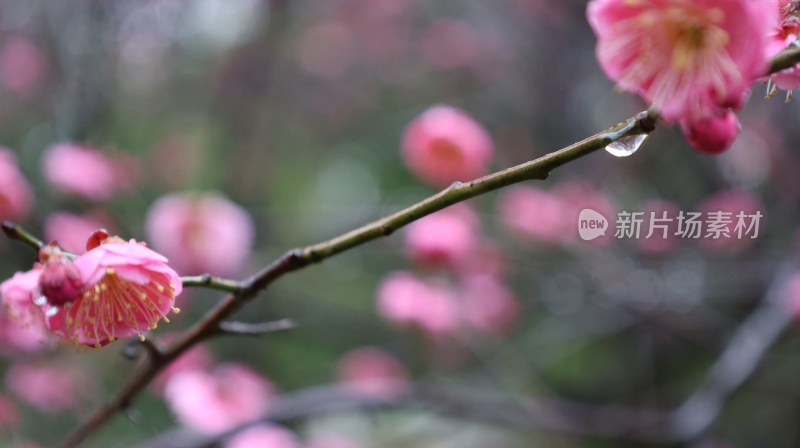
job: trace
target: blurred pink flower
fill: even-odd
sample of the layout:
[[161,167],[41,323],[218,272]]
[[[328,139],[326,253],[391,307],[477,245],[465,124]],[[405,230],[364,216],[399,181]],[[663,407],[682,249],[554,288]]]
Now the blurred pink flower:
[[119,191],[133,186],[136,169],[134,159],[123,157],[113,158],[99,150],[71,143],[59,143],[51,146],[45,150],[42,160],[43,175],[50,184],[63,192],[83,197],[90,200],[99,201],[107,200]]
[[787,38],[796,37],[800,32],[800,1],[796,0],[777,0],[776,5],[778,8],[780,21],[777,35],[782,38]]
[[170,311],[178,312],[174,307],[175,297],[182,291],[182,283],[176,272],[166,264],[167,259],[134,240],[127,242],[113,236],[74,260],[74,264],[80,272],[84,285],[84,293],[77,300],[62,307],[52,307],[47,313],[47,324],[51,331],[63,338],[84,345],[99,347],[120,338],[130,337],[155,328],[159,319],[169,320],[165,317]]
[[57,241],[59,245],[68,251],[77,254],[81,254],[85,252],[86,241],[95,230],[104,229],[113,233],[113,229],[111,217],[102,210],[97,210],[85,215],[78,215],[67,212],[55,212],[47,216],[44,225],[44,233],[46,241]]
[[355,392],[376,397],[394,397],[406,391],[408,375],[403,365],[389,353],[382,349],[375,347],[363,347],[351,351],[344,355],[337,365],[337,379],[344,387]]
[[8,219],[11,220],[21,220],[25,218],[33,207],[34,199],[32,190],[27,180],[19,170],[14,154],[9,150],[0,146],[0,221]]
[[[791,44],[795,42],[800,32],[800,1],[794,0],[778,0],[775,2],[779,13],[779,24],[771,38],[771,45],[769,51],[770,56],[773,56]],[[800,63],[792,67],[773,74],[768,78],[774,83],[774,87],[789,91],[800,88]],[[776,88],[768,88],[768,97],[776,92]]]
[[772,75],[771,78],[777,88],[788,91],[800,88],[800,63],[797,66],[778,72]]
[[0,50],[0,80],[6,88],[23,97],[29,97],[36,93],[42,85],[47,67],[45,58],[38,46],[26,38],[17,37],[9,40]]
[[503,224],[512,234],[521,238],[540,242],[558,244],[567,240],[571,224],[568,220],[570,212],[569,205],[550,192],[535,187],[525,186],[518,186],[508,189],[500,195],[498,206],[498,213]]
[[410,170],[425,182],[435,186],[445,186],[455,181],[466,181],[480,176],[487,171],[494,152],[491,138],[484,128],[464,112],[451,106],[439,105],[427,110],[411,122],[405,129],[402,144],[402,152],[406,163]]
[[757,196],[749,192],[737,190],[723,190],[708,197],[696,208],[702,213],[706,224],[711,220],[709,213],[719,213],[728,214],[729,223],[722,226],[727,232],[727,236],[721,234],[719,239],[709,236],[708,225],[704,226],[703,235],[699,243],[706,248],[723,252],[735,252],[743,250],[753,244],[756,240],[743,233],[742,238],[738,238],[736,228],[738,221],[737,214],[745,213],[745,225],[752,221],[746,217],[761,212],[758,234],[762,236],[766,226],[763,203]]
[[395,272],[386,277],[378,287],[377,296],[377,308],[380,315],[398,324],[416,326],[434,335],[450,334],[459,328],[459,321],[457,305],[451,291],[447,288],[441,285],[425,282],[406,272]]
[[183,274],[195,274],[208,273],[216,275],[228,275],[238,272],[252,248],[255,232],[253,220],[246,210],[221,195],[214,193],[184,193],[163,196],[150,206],[146,220],[146,231],[154,247],[168,256],[173,266]]
[[[159,394],[163,392],[167,382],[174,376],[183,372],[205,370],[211,367],[214,362],[214,356],[205,345],[195,345],[172,362],[157,375],[151,384],[152,390]],[[175,339],[176,334],[168,334],[160,338],[160,342],[165,344],[170,342]]]
[[19,417],[15,406],[13,402],[3,395],[0,395],[0,429],[4,429],[17,427],[19,423]]
[[[590,209],[595,211],[607,218],[612,229],[616,218],[616,207],[604,192],[591,183],[574,180],[560,182],[550,191],[559,198],[563,204],[567,204],[567,212],[565,218],[570,230],[566,232],[565,240],[574,241],[578,234],[578,220],[581,210]],[[590,241],[582,243],[598,246],[606,246],[614,242],[614,232],[606,231],[605,233]]]
[[459,260],[457,266],[457,270],[462,276],[483,275],[499,278],[506,274],[509,270],[510,266],[503,251],[494,242],[487,240],[483,240],[478,242],[467,255],[465,258]]
[[692,147],[699,151],[711,154],[717,154],[726,151],[736,139],[742,126],[736,116],[731,110],[726,110],[718,114],[711,115],[697,120],[680,120],[681,128],[687,140]]
[[88,379],[85,372],[76,367],[51,364],[41,364],[17,363],[13,364],[8,370],[5,379],[5,386],[21,399],[41,412],[49,414],[58,413],[71,408],[76,408],[82,398],[86,395],[88,384]]
[[42,310],[33,302],[39,295],[39,280],[42,268],[38,266],[29,271],[16,273],[12,278],[0,283],[0,297],[4,311],[3,315],[0,319],[0,340],[6,345],[13,349],[24,351],[35,351],[47,347],[48,333],[44,323],[44,316]]
[[464,318],[469,325],[480,331],[498,335],[506,334],[513,329],[519,317],[520,307],[512,291],[496,279],[488,276],[475,276],[464,279],[462,292],[460,296]]
[[250,427],[242,431],[228,439],[224,446],[226,448],[300,448],[301,444],[297,437],[289,430],[279,425],[265,423]]
[[673,203],[669,201],[660,199],[655,199],[646,202],[642,207],[643,215],[642,233],[640,238],[633,240],[640,250],[646,253],[655,254],[666,254],[676,248],[680,242],[680,239],[676,237],[678,226],[677,218],[679,211],[678,207]]
[[274,392],[272,384],[247,367],[239,364],[230,363],[220,365],[210,372],[197,370],[181,372],[173,376],[167,381],[164,392],[165,399],[180,423],[203,434],[217,434],[260,417],[268,409],[270,398]]
[[465,205],[458,204],[421,219],[410,224],[407,228],[405,241],[407,250],[415,261],[422,264],[436,266],[453,266],[465,259],[476,246],[477,232],[479,224],[477,217],[472,209]]
[[698,120],[705,117],[719,108],[740,108],[750,83],[764,74],[767,67],[769,35],[777,27],[777,11],[770,0],[703,0],[690,2],[679,0],[642,0],[634,2],[622,0],[593,0],[588,4],[587,17],[598,39],[597,56],[605,73],[624,90],[636,92],[658,108],[664,119],[670,122],[680,119]]

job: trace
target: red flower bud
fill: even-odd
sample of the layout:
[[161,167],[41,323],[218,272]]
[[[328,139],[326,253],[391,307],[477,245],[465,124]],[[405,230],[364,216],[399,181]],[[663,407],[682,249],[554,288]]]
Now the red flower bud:
[[77,299],[82,292],[83,284],[80,273],[66,254],[60,249],[55,242],[41,248],[39,252],[39,257],[44,266],[39,280],[40,291],[50,305],[55,306],[61,306]]

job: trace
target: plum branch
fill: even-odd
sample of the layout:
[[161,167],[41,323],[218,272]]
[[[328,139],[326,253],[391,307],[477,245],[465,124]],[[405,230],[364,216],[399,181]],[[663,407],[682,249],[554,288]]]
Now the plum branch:
[[[457,182],[439,193],[400,211],[334,238],[311,246],[290,250],[257,273],[241,282],[223,281],[222,284],[235,285],[232,292],[156,357],[150,357],[115,397],[98,410],[81,426],[63,441],[61,448],[75,448],[101,427],[117,413],[129,407],[132,401],[162,369],[183,353],[200,342],[224,331],[224,321],[274,281],[286,274],[297,270],[378,238],[387,236],[403,226],[454,204],[506,186],[527,180],[546,179],[552,170],[594,152],[626,136],[652,132],[659,117],[654,110],[642,112],[586,139],[528,162],[465,183]],[[207,281],[201,276],[199,283]],[[208,280],[208,287],[214,283]]]
[[[659,114],[651,108],[581,141],[528,162],[465,183],[457,182],[439,193],[398,212],[321,243],[289,251],[254,275],[240,282],[204,276],[187,278],[187,286],[202,286],[229,292],[227,296],[156,357],[150,356],[141,368],[111,400],[99,409],[81,426],[63,441],[60,447],[69,448],[77,446],[98,430],[118,412],[127,409],[133,400],[162,369],[187,350],[202,341],[220,333],[226,319],[255,297],[270,284],[284,275],[371,241],[391,234],[405,225],[459,202],[526,180],[545,180],[554,169],[597,151],[620,139],[637,134],[648,134],[655,129]],[[770,73],[790,67],[800,61],[800,49],[790,48],[777,55],[771,62]],[[12,223],[3,223],[3,231],[9,236],[36,247],[41,244],[39,240]]]

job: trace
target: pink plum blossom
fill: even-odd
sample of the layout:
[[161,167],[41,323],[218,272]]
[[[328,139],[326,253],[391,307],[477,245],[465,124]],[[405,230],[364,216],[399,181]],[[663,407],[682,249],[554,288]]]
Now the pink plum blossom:
[[783,70],[772,75],[770,79],[772,80],[777,88],[788,91],[800,88],[800,63],[797,66]]
[[[779,24],[772,37],[768,52],[771,56],[776,54],[791,44],[797,45],[796,39],[800,33],[800,1],[796,0],[774,0],[779,13]],[[792,67],[772,74],[769,78],[772,83],[768,88],[768,96],[773,95],[779,89],[790,91],[787,95],[787,102],[791,97],[791,91],[800,87],[800,63]]]
[[459,321],[457,304],[451,290],[443,285],[423,281],[408,272],[395,272],[386,277],[378,287],[377,296],[377,305],[378,313],[385,318],[402,325],[416,326],[433,335],[442,335],[452,333],[459,328]]
[[36,351],[45,347],[49,341],[47,328],[45,327],[43,311],[34,303],[34,299],[39,296],[39,280],[41,273],[41,267],[39,266],[27,272],[18,272],[11,278],[0,284],[0,297],[3,307],[3,314],[0,318],[0,339],[4,344],[14,349],[24,351]]
[[597,56],[605,73],[624,90],[638,93],[658,108],[663,118],[670,123],[680,119],[694,121],[726,108],[738,109],[743,102],[750,83],[765,73],[769,56],[767,50],[769,35],[777,27],[777,11],[770,0],[641,0],[637,1],[615,0],[594,0],[589,3],[587,13],[590,24],[598,37]]
[[557,244],[565,241],[572,223],[568,220],[570,212],[569,205],[550,192],[535,187],[525,186],[517,186],[509,189],[501,194],[498,204],[498,213],[501,221],[512,234],[520,238],[540,242]]
[[50,330],[64,339],[90,346],[99,347],[115,340],[140,334],[156,327],[159,320],[167,320],[167,313],[179,311],[174,307],[175,297],[182,291],[182,283],[175,271],[167,265],[166,258],[134,240],[127,242],[115,237],[111,237],[74,260],[74,265],[79,271],[84,284],[83,292],[78,299],[61,307],[53,306],[47,313],[47,325]]
[[795,37],[800,33],[800,1],[796,0],[776,0],[780,21],[777,33],[778,37],[783,39]]
[[0,51],[0,80],[5,87],[22,97],[29,97],[37,92],[41,86],[46,72],[46,63],[45,58],[38,46],[26,38],[17,37],[7,41]]
[[511,266],[502,250],[497,244],[492,241],[484,239],[474,246],[465,258],[460,259],[456,267],[459,274],[463,276],[480,275],[485,275],[497,278],[500,278],[510,270]]
[[75,367],[52,364],[41,364],[15,363],[7,371],[5,381],[6,387],[22,400],[41,412],[49,414],[58,413],[77,406],[87,392],[88,382],[85,372]]
[[[613,222],[616,216],[616,206],[604,192],[588,182],[571,180],[560,182],[550,191],[564,203],[568,205],[565,218],[571,228],[567,233],[565,239],[574,240],[578,233],[578,219],[582,210],[590,209],[598,212],[609,220],[609,224],[613,230]],[[597,246],[605,246],[614,242],[614,231],[609,231],[586,243]]]
[[154,247],[169,257],[173,266],[183,274],[195,274],[208,273],[216,275],[229,275],[238,271],[247,257],[253,245],[255,228],[252,218],[245,209],[217,193],[187,193],[165,195],[151,205],[146,217],[146,231]]
[[713,115],[693,121],[687,121],[681,120],[681,128],[690,145],[695,149],[699,151],[711,154],[717,154],[726,151],[736,139],[742,126],[736,116],[731,110],[726,110],[718,115]]
[[249,427],[228,439],[224,446],[226,448],[301,448],[301,444],[296,436],[290,431],[284,427],[273,424],[265,423]]
[[180,423],[203,434],[217,434],[260,417],[268,409],[270,398],[273,394],[274,388],[271,383],[244,365],[231,363],[220,365],[210,372],[198,370],[181,372],[173,376],[167,381],[164,392],[165,399]]
[[81,254],[85,252],[86,241],[95,230],[100,229],[113,230],[111,219],[103,210],[98,210],[84,215],[78,215],[67,212],[54,212],[47,217],[44,224],[44,233],[46,241],[57,241],[61,247],[70,252],[77,254]]
[[8,148],[0,147],[0,221],[8,219],[11,220],[22,220],[27,216],[33,207],[34,199],[32,190],[28,182],[19,169],[14,155]]
[[42,160],[42,169],[45,179],[55,188],[65,193],[76,195],[94,201],[100,201],[107,200],[119,191],[130,187],[133,182],[132,177],[135,170],[132,160],[121,158],[113,158],[102,151],[85,146],[71,143],[59,143],[51,146],[45,150]]
[[465,259],[477,244],[477,234],[478,220],[473,210],[465,205],[460,204],[457,206],[453,206],[410,224],[407,228],[406,235],[406,249],[415,261],[424,265],[439,266],[453,266]]
[[39,290],[49,304],[55,306],[62,306],[67,303],[75,301],[82,292],[83,288],[83,281],[80,273],[73,263],[70,257],[54,244],[42,246],[39,251],[39,258],[43,265],[42,271],[39,280]]
[[[158,393],[163,393],[166,383],[174,376],[183,372],[205,370],[211,367],[214,362],[214,356],[205,345],[196,345],[185,352],[163,369],[156,377],[151,384],[153,390]],[[176,334],[169,334],[160,338],[161,343],[165,344],[175,339]]]
[[500,335],[508,333],[516,325],[520,312],[520,307],[513,293],[497,279],[487,276],[475,276],[464,279],[462,292],[459,297],[462,304],[462,313],[466,323],[480,331],[492,334]]
[[403,365],[394,357],[384,350],[376,347],[362,347],[349,352],[342,357],[337,366],[337,377],[339,382],[349,390],[363,394],[378,397],[393,397],[406,391],[408,375]]
[[411,122],[405,129],[402,144],[402,153],[406,164],[412,172],[424,181],[434,186],[445,186],[455,181],[466,181],[480,176],[487,171],[494,152],[492,140],[484,128],[463,111],[450,106],[438,105],[427,110]]

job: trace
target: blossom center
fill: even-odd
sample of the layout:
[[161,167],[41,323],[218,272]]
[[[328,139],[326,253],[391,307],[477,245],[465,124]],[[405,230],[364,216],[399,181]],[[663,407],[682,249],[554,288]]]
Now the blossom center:
[[[165,314],[171,310],[177,312],[171,305],[174,301],[175,286],[171,284],[165,276],[153,275],[146,284],[135,283],[120,277],[114,269],[109,268],[99,282],[85,291],[81,300],[68,309],[66,325],[68,336],[76,342],[80,342],[81,335],[90,336],[97,341],[113,342],[118,336],[126,334],[130,328],[142,331],[149,329],[155,329],[159,320],[169,321]],[[96,348],[102,344],[97,342]]]
[[450,140],[442,138],[435,138],[430,144],[430,151],[437,156],[437,158],[451,162],[460,162],[463,158],[461,150],[453,143]]
[[730,39],[729,34],[718,25],[724,20],[724,12],[719,9],[713,9],[706,11],[692,11],[688,12],[683,8],[675,8],[665,13],[665,17],[667,37],[673,49],[671,61],[674,69],[678,71],[684,71],[697,69],[709,55],[717,54],[724,50]]

